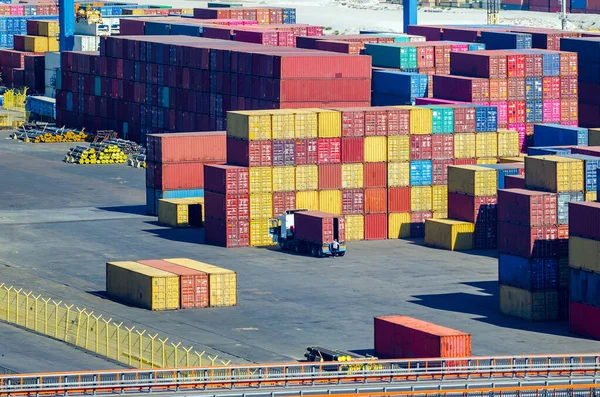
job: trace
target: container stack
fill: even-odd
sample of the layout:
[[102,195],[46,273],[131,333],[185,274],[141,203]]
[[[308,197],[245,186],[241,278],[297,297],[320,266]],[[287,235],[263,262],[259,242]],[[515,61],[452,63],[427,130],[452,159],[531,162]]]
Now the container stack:
[[44,67],[44,90],[42,91],[46,96],[51,98],[55,98],[56,94],[56,80],[60,72],[60,52],[48,52],[45,54]]
[[14,35],[14,50],[23,51],[38,53],[55,52],[59,50],[58,45],[59,25],[57,20],[27,20],[27,35]]
[[157,134],[149,135],[147,141],[146,195],[147,199],[146,209],[149,215],[157,215],[158,199],[167,199],[197,197],[204,197],[204,164],[211,164],[226,163],[225,132],[196,132],[194,133],[168,134]]
[[5,13],[0,15],[0,48],[14,49],[14,35],[27,35],[27,23],[31,20],[38,20],[42,19],[47,20],[56,20],[58,13],[55,4],[45,3],[47,4],[35,6],[26,5],[16,6],[17,7],[30,7],[39,8],[36,13],[23,16],[9,16]]
[[569,228],[570,232],[569,245],[570,288],[569,305],[569,331],[585,336],[600,339],[600,302],[597,291],[600,277],[600,259],[598,255],[600,251],[600,203],[573,203],[569,205],[570,219]]
[[334,35],[310,37],[297,37],[296,42],[298,47],[303,48],[337,52],[352,53],[359,53],[364,50],[366,44],[374,44],[378,43],[383,44],[416,42],[424,42],[425,38],[421,36],[391,33],[382,33],[362,34],[356,35]]
[[230,8],[194,8],[193,13],[195,19],[218,19],[247,20],[256,21],[260,24],[296,24],[296,8],[258,7],[256,8],[236,7]]

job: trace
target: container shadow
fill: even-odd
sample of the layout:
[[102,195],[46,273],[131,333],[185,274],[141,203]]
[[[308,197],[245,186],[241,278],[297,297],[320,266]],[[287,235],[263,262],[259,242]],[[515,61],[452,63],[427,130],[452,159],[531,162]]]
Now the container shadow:
[[85,291],[89,294],[111,302],[131,308],[133,308],[143,310],[150,310],[145,308],[141,308],[132,304],[108,297],[107,292],[105,291]]
[[[464,254],[476,256],[480,256],[494,258],[498,258],[498,253],[497,249],[489,249],[485,250],[472,250],[456,251]],[[424,238],[400,238],[404,241],[407,241],[408,243],[416,245],[425,247],[429,249],[434,249],[446,251],[445,249],[426,246],[424,242]]]
[[[159,238],[172,241],[187,243],[202,244],[206,244],[205,239],[205,228],[176,228],[160,227],[162,228],[143,230],[143,231],[154,235]],[[152,222],[145,222],[154,226],[159,226],[158,222],[150,221]]]
[[97,207],[97,209],[109,212],[115,212],[128,214],[141,215],[148,216],[146,212],[146,205],[132,205],[128,206],[121,206],[101,207]]
[[499,310],[499,289],[497,281],[484,281],[482,282],[467,282],[463,284],[480,290],[480,294],[462,292],[446,294],[416,295],[409,302],[419,305],[438,310],[469,314],[477,316],[474,320],[504,328],[512,329],[516,329],[554,335],[576,337],[568,331],[568,323],[559,321],[549,322],[532,322],[513,317],[502,315]]

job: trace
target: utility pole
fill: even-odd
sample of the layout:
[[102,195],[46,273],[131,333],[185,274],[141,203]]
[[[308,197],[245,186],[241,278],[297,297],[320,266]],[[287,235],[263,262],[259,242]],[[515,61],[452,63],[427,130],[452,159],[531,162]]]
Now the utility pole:
[[501,6],[501,0],[484,0],[486,5],[487,11],[487,24],[490,25],[495,25],[499,24],[499,14]]
[[562,30],[567,30],[567,17],[566,0],[562,0],[561,3],[561,15],[560,15]]

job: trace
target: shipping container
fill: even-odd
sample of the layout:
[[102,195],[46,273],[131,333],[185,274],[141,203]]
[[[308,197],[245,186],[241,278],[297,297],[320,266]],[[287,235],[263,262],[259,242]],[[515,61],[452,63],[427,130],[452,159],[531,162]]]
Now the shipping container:
[[365,191],[362,189],[347,189],[342,191],[342,214],[347,215],[356,215],[365,213]]
[[429,211],[423,211],[419,212],[410,212],[411,222],[411,231],[410,233],[412,238],[419,237],[424,237],[424,232],[425,220],[433,218],[433,212]]
[[569,225],[569,203],[574,202],[581,202],[585,201],[584,192],[562,192],[557,194],[558,220],[558,225]]
[[383,240],[387,238],[388,231],[387,222],[388,215],[384,213],[379,214],[368,214],[364,216],[364,220],[365,224],[364,228],[365,234],[365,240]]
[[249,170],[245,167],[226,165],[211,165],[213,164],[204,166],[205,184],[205,190],[217,193],[226,194],[249,194]]
[[250,167],[249,170],[249,189],[250,193],[272,193],[273,189],[273,182],[272,167]]
[[158,200],[165,198],[165,199],[180,198],[199,198],[204,197],[204,189],[194,189],[172,190],[158,190],[151,188],[146,188],[146,211],[148,215],[158,216]]
[[342,189],[342,164],[322,164],[318,166],[319,189]]
[[410,138],[410,160],[432,160],[432,145],[433,135],[411,135]]
[[310,211],[319,211],[319,191],[300,191],[296,193],[296,204],[297,208],[302,209],[306,209]]
[[296,203],[296,192],[279,192],[277,193],[273,193],[272,201],[273,205],[273,217],[283,214],[286,210],[292,210],[297,208]]
[[316,112],[310,110],[298,109],[293,109],[294,119],[294,126],[295,138],[300,139],[312,139],[317,138],[318,134],[318,123],[317,116]]
[[498,51],[478,51],[474,52],[452,52],[450,55],[451,74],[455,75],[485,78],[507,78],[507,58],[506,53]]
[[272,192],[290,192],[295,190],[296,183],[295,178],[295,166],[278,166],[272,168]]
[[432,186],[412,186],[411,189],[410,200],[411,198],[411,212],[418,212],[433,211],[433,195]]
[[581,335],[591,337],[596,339],[600,339],[600,309],[589,305],[573,302],[569,302],[569,331]]
[[468,166],[450,166],[448,172],[448,182],[449,192],[453,192],[467,194],[475,196],[491,196],[496,194],[497,188],[497,173],[493,170],[480,166]]
[[455,164],[455,160],[449,159],[444,160],[432,160],[432,183],[435,187],[435,185],[447,185],[448,166]]
[[570,280],[569,291],[569,295],[570,301],[580,303],[587,304],[596,307],[600,307],[600,291],[598,290],[600,278],[600,275],[596,273],[578,269],[570,269],[569,280]]
[[315,165],[300,165],[296,167],[296,176],[295,180],[296,182],[295,191],[304,191],[317,190],[319,187],[319,166]]
[[168,190],[189,189],[204,188],[204,162],[190,162],[168,163],[154,163],[148,162],[146,172],[146,187],[161,190]]
[[559,288],[559,263],[557,258],[543,258],[529,259],[512,255],[500,254],[498,264],[499,284],[505,285],[530,291],[547,290]]
[[563,155],[564,157],[577,159],[583,161],[583,165],[584,191],[591,191],[595,192],[598,186],[597,181],[597,174],[600,167],[600,157],[583,155],[579,154],[566,154],[568,155]]
[[250,243],[249,238],[250,228],[248,220],[231,221],[210,217],[206,217],[205,222],[205,238],[207,243],[225,247],[227,248],[242,247],[248,247]]
[[320,190],[319,193],[319,210],[322,212],[338,215],[342,214],[342,195],[341,190]]
[[428,108],[424,107],[411,107],[401,106],[397,108],[410,111],[410,120],[409,124],[410,128],[410,135],[432,134],[432,110]]
[[[364,138],[360,137],[343,137],[341,140],[341,163],[360,163],[364,162],[364,151],[365,147],[364,142]],[[398,139],[399,137],[393,137]],[[409,138],[407,137],[401,137],[404,138]]]
[[570,236],[569,241],[569,265],[571,268],[580,269],[591,272],[600,273],[600,241],[574,236]]
[[[296,165],[301,165],[318,164],[318,141],[315,137],[310,139],[296,139],[295,144],[295,155]],[[268,141],[261,141],[264,142],[270,142]]]
[[236,138],[247,140],[268,140],[272,139],[272,120],[270,112],[266,111],[236,111],[227,113],[227,135]]
[[519,175],[519,174],[524,176],[524,164],[488,164],[483,166],[487,168],[495,169],[497,171],[498,189],[505,189],[505,180],[506,176],[513,175]]
[[152,134],[147,136],[147,160],[159,163],[164,163],[190,161],[219,162],[223,162],[227,161],[226,143],[226,134],[223,130],[219,132],[200,132],[169,134]]
[[367,136],[364,140],[364,158],[365,162],[383,162],[387,161],[387,137],[383,136]]
[[341,142],[340,138],[318,138],[317,144],[318,164],[333,164],[341,162]]
[[529,187],[556,192],[575,192],[584,190],[583,169],[583,162],[580,160],[567,158],[556,156],[533,156],[525,158],[525,167],[526,171],[525,175],[526,181],[526,185]]
[[557,224],[558,220],[558,203],[556,194],[537,191],[521,189],[508,189],[498,191],[498,222],[507,222],[535,227],[542,226],[552,226]]
[[364,215],[345,215],[345,233],[346,241],[357,241],[364,240]]
[[382,187],[382,188],[387,186],[388,178],[387,170],[388,168],[388,163],[382,162],[377,163],[364,163],[364,188],[377,188]]
[[304,211],[295,214],[294,225],[295,238],[305,241],[318,244],[330,244],[335,240],[341,242],[345,242],[345,225],[344,218],[335,216],[334,214],[316,211]]
[[499,129],[498,132],[498,157],[507,157],[518,156],[520,152],[519,134],[518,131],[513,131],[509,130]]
[[522,225],[504,222],[498,222],[498,252],[528,258],[543,258],[556,257],[558,250],[558,246],[557,242],[558,234],[558,228],[555,226],[536,226]]
[[174,227],[186,227],[190,226],[195,227],[201,227],[203,223],[203,214],[204,198],[192,199],[162,199],[158,201],[158,222],[163,225]]
[[387,154],[388,156],[387,161],[392,162],[405,162],[410,160],[410,148],[411,150],[410,141],[410,137],[406,135],[397,135],[393,136],[387,136]]
[[476,155],[476,134],[472,133],[461,133],[454,135],[454,157],[457,159],[475,159]]
[[498,139],[496,134],[492,133],[484,132],[486,133],[479,133],[475,134],[476,140],[476,158],[496,158],[498,155]]
[[473,240],[474,224],[467,222],[448,219],[428,219],[425,223],[425,245],[455,251],[473,249]]
[[[259,143],[267,142],[271,145],[272,149],[272,165],[275,167],[288,166],[292,166],[296,164],[295,154],[296,142],[295,140],[275,140],[271,141],[265,141],[251,142],[248,144],[256,143],[261,142]],[[253,164],[252,166],[267,166],[271,164]]]
[[388,238],[391,239],[407,238],[411,237],[411,217],[410,213],[406,212],[399,213],[389,213],[388,218]]
[[558,291],[554,290],[538,291],[533,292],[526,290],[504,285],[500,285],[500,312],[506,315],[530,321],[546,321],[559,319],[559,296]]
[[485,224],[494,225],[497,221],[497,200],[496,196],[474,196],[460,193],[448,192],[448,214],[450,218],[478,224]]
[[434,216],[441,213],[448,214],[448,189],[447,185],[434,185],[432,188],[432,209],[434,213]]
[[533,138],[534,146],[562,146],[571,145],[588,146],[588,131],[584,128],[564,126],[559,124],[535,124],[534,129]]
[[363,183],[365,178],[363,168],[363,164],[357,163],[352,163],[348,164],[342,164],[341,167],[342,172],[341,179],[341,189],[346,189],[363,188]]
[[[269,167],[273,165],[273,142],[268,140],[258,141],[247,141],[228,137],[226,141],[227,151],[227,163],[248,167]],[[278,158],[283,164],[283,156],[282,152]]]
[[[454,156],[454,134],[436,134],[432,136],[431,144],[432,146],[432,160],[437,160],[452,159]],[[494,139],[496,139],[495,134],[494,135]]]
[[271,193],[258,193],[254,194],[250,194],[249,199],[249,208],[250,220],[257,220],[268,219],[273,218],[273,206],[272,197],[273,197]]
[[[407,162],[395,163],[389,162],[391,163],[387,163],[387,187],[404,187],[410,185],[411,169],[411,163]],[[425,179],[428,175],[424,175]]]

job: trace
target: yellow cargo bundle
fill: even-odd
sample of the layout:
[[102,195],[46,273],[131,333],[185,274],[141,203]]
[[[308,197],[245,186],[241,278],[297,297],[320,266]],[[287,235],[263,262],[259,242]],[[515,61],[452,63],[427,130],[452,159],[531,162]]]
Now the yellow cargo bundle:
[[387,162],[387,137],[383,136],[370,136],[365,138],[364,143],[364,158],[365,162]]
[[480,165],[487,164],[497,164],[498,162],[497,158],[493,157],[494,158],[480,158],[476,159],[476,164]]
[[[318,165],[301,165],[296,167],[296,191],[301,191],[318,190]],[[303,207],[297,207],[300,208],[305,208]]]
[[427,219],[425,223],[425,245],[433,247],[441,248],[453,251],[456,250],[469,250],[473,249],[474,233],[474,224],[467,222],[449,219]]
[[388,162],[401,162],[410,161],[410,137],[407,135],[395,135],[393,136],[388,136],[387,143],[388,141]]
[[160,199],[158,202],[158,222],[163,225],[174,227],[202,226],[203,217],[204,198],[183,198],[181,199]]
[[37,22],[37,26],[38,32],[37,32],[39,36],[52,37],[57,37],[59,34],[60,28],[59,30],[59,25],[58,21],[52,20],[41,20]]
[[464,165],[460,166],[449,166],[448,171],[448,186],[449,192],[467,194],[473,196],[495,196],[497,193],[497,172],[496,170],[475,165]]
[[241,111],[227,112],[227,135],[230,137],[251,141],[258,140],[268,140],[272,139],[272,135],[271,114],[267,111],[262,111]]
[[476,158],[496,158],[498,155],[498,138],[496,133],[490,132],[484,132],[475,134],[476,138]]
[[318,122],[317,113],[306,109],[293,109],[295,124],[295,138],[300,139],[304,139],[317,138],[318,134]]
[[199,271],[205,273],[209,276],[209,307],[229,306],[233,306],[237,305],[237,276],[236,272],[209,264],[185,258],[171,258],[169,259],[164,259],[165,261]]
[[432,210],[436,213],[448,213],[448,185],[434,185],[432,188]]
[[391,161],[388,165],[388,187],[405,187],[410,185],[410,162],[392,163]]
[[527,186],[557,193],[560,192],[573,192],[584,191],[584,180],[583,161],[576,159],[557,156],[532,156],[525,159],[525,180]]
[[592,202],[597,201],[597,191],[586,191],[585,194],[585,201]]
[[342,165],[342,188],[347,189],[362,188],[364,185],[364,178],[363,163],[347,163]]
[[588,129],[588,145],[591,146],[600,146],[600,128],[592,128]]
[[151,310],[174,310],[179,308],[180,288],[179,278],[177,275],[164,271],[152,268],[135,262],[124,261],[122,262],[110,262],[106,263],[106,290],[109,297],[134,305],[134,306]]
[[411,186],[411,212],[432,211],[433,207],[432,186]]
[[410,135],[425,134],[432,134],[432,110],[428,108],[411,106],[397,106],[398,108],[407,109],[410,111]]
[[59,50],[59,43],[57,38],[55,37],[49,37],[48,40],[48,51],[51,52],[58,52]]
[[24,43],[25,51],[40,53],[48,52],[48,37],[36,36],[25,36]]
[[406,238],[410,237],[411,233],[411,220],[410,213],[390,213],[388,216],[388,238],[391,239]]
[[291,110],[281,110],[271,110],[272,139],[277,140],[287,140],[295,138],[295,116]]
[[519,136],[519,132],[517,131],[505,129],[498,129],[497,137],[498,157],[509,157],[518,156],[520,152]]
[[355,241],[364,240],[364,215],[345,215],[345,231],[346,241]]
[[569,238],[569,265],[571,268],[582,269],[589,272],[600,273],[600,241],[571,236]]
[[250,246],[267,246],[274,245],[272,238],[269,234],[269,230],[268,223],[269,218],[264,218],[262,219],[255,219],[250,221]]
[[295,166],[279,166],[272,168],[272,178],[273,192],[291,192],[295,190]]
[[249,204],[250,210],[250,219],[258,219],[273,218],[273,209],[272,194],[268,193],[261,193],[259,194],[250,194]]
[[318,122],[318,138],[334,138],[341,137],[342,123],[341,116],[341,112],[333,110],[323,109],[306,109],[316,113]]
[[501,164],[518,163],[524,163],[525,159],[528,156],[524,155],[519,155],[521,156],[505,157],[501,157],[498,162]]
[[319,193],[319,209],[320,211],[338,215],[342,213],[342,194],[341,190],[320,190]]
[[315,190],[316,191],[298,191],[296,194],[296,207],[302,209],[314,210],[316,211],[320,210],[319,201],[319,192]]
[[272,167],[249,167],[249,175],[250,193],[272,193],[273,189],[272,182]]
[[559,302],[557,290],[543,290],[533,292],[526,290],[504,285],[500,285],[500,312],[503,314],[531,321],[554,320],[558,319],[558,312]]
[[460,159],[469,159],[476,158],[476,137],[474,133],[458,133],[454,135],[454,150],[455,158]]

